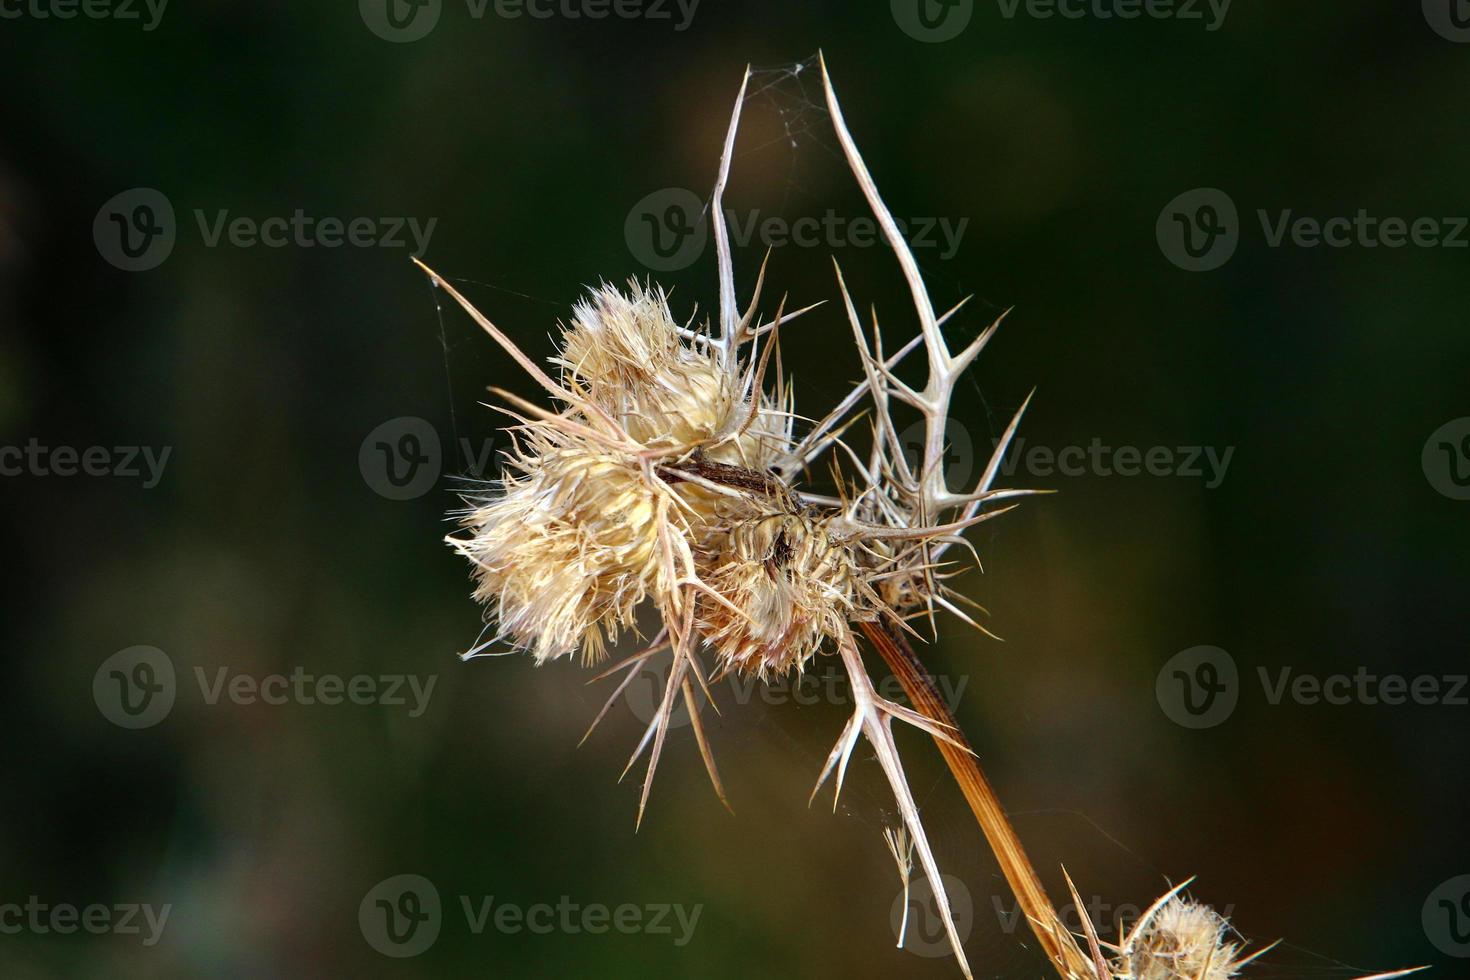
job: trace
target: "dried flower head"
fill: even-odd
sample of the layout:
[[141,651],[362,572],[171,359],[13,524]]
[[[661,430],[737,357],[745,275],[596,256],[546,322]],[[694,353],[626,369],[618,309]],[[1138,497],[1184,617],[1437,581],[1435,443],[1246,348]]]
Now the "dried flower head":
[[805,515],[776,512],[739,520],[710,538],[704,550],[705,580],[729,605],[701,597],[696,622],[706,642],[713,648],[721,667],[764,679],[802,669],[825,643],[831,649],[849,638],[857,570],[849,547],[833,538],[824,522]]
[[477,600],[490,605],[501,636],[532,651],[538,663],[580,649],[586,662],[602,658],[606,643],[633,624],[635,612],[649,594],[663,587],[656,518],[664,492],[622,455],[569,435],[553,426],[532,422],[519,431],[510,464],[514,471],[503,480],[499,493],[475,505],[462,520],[470,535],[451,539],[456,550],[474,564]]
[[606,284],[575,305],[572,325],[562,332],[561,350],[554,361],[562,366],[565,384],[582,387],[590,400],[620,422],[629,437],[647,447],[680,450],[701,446],[706,459],[763,470],[788,448],[790,423],[762,393],[755,393],[755,417],[751,418],[751,401],[739,387],[739,379],[722,369],[714,350],[682,339],[663,292],[631,280],[626,294]]
[[1175,895],[1143,917],[1126,938],[1115,966],[1115,975],[1122,980],[1229,980],[1237,975],[1242,964],[1237,958],[1241,946],[1230,938],[1229,922],[1209,907]]

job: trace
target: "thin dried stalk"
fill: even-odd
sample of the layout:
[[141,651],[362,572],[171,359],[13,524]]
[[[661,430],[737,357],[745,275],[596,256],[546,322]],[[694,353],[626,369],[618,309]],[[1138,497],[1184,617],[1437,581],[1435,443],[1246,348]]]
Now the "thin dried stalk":
[[934,740],[960,787],[1036,937],[1060,976],[1069,980],[1096,980],[1095,968],[1062,923],[1022,845],[954,717],[928,679],[906,638],[883,623],[863,622],[862,630],[898,679],[914,708],[945,727],[951,738]]

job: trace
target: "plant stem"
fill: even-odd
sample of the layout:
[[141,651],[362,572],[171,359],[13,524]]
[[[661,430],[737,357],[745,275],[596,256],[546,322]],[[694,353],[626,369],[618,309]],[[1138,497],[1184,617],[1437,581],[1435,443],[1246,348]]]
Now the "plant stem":
[[[1047,956],[1063,980],[1095,980],[1095,970],[1064,925],[1044,889],[1016,833],[973,754],[936,737],[935,742],[964,795],[1032,929]],[[900,682],[915,709],[954,729],[951,736],[968,750],[968,742],[947,705],[941,699],[904,636],[885,624],[863,621],[861,627]]]

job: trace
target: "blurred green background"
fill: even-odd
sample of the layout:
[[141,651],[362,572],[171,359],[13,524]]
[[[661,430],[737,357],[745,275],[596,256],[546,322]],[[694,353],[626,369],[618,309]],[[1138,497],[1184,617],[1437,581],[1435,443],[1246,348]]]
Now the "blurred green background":
[[[1470,251],[1462,247],[1272,244],[1259,218],[1355,216],[1449,219],[1468,214],[1470,45],[1436,3],[1235,3],[1225,16],[1053,17],[998,1],[925,6],[937,43],[906,3],[632,4],[636,17],[568,17],[596,0],[560,0],[547,19],[445,0],[424,36],[395,42],[382,5],[173,2],[156,18],[43,17],[29,0],[0,24],[0,447],[170,447],[162,478],[64,476],[29,465],[0,479],[6,564],[0,694],[0,903],[170,905],[162,937],[0,928],[3,977],[958,976],[918,909],[908,952],[893,948],[898,880],[880,837],[892,800],[865,751],[836,812],[805,799],[846,713],[841,696],[732,696],[706,715],[736,816],[713,798],[688,727],[675,730],[636,835],[637,776],[616,782],[642,726],[622,705],[577,749],[608,688],[570,661],[535,669],[526,657],[458,661],[481,629],[465,566],[441,542],[460,481],[499,439],[484,387],[535,390],[463,314],[443,308],[402,247],[211,244],[203,216],[434,220],[425,258],[538,358],[585,285],[655,277],[683,319],[716,299],[712,246],[671,272],[649,268],[640,202],[670,187],[707,199],[743,65],[757,64],[726,202],[740,221],[867,214],[833,142],[811,58],[826,51],[850,126],[895,214],[965,225],[956,247],[918,250],[937,306],[976,296],[952,327],[963,338],[1015,307],[955,405],[962,430],[980,456],[1034,386],[1025,446],[1234,447],[1224,477],[1051,473],[1023,462],[1005,482],[1054,490],[975,534],[986,569],[962,580],[1003,644],[948,620],[923,657],[960,695],[956,710],[1055,897],[1062,863],[1107,921],[1187,876],[1253,940],[1287,939],[1255,975],[1333,977],[1422,963],[1464,977],[1468,917],[1434,896],[1470,868],[1465,839],[1469,707],[1271,701],[1258,674],[1453,676],[1467,672],[1468,501],[1454,497],[1456,427],[1440,471],[1433,432],[1470,414]],[[772,248],[765,305],[830,301],[782,333],[800,410],[819,415],[860,373],[835,296],[831,256],[896,344],[915,327],[890,251],[830,236]],[[944,870],[965,884],[976,976],[1044,975],[992,860],[928,740],[906,731],[899,738]],[[244,703],[199,688],[221,668],[234,675],[435,678],[425,711],[390,704]],[[693,933],[474,930],[461,905],[699,906]],[[411,958],[376,952],[358,915],[380,881],[403,873],[432,881],[443,904],[437,941]],[[1173,655],[1204,644],[1227,650],[1238,670],[1234,713],[1199,730],[1174,723],[1155,685]],[[1175,198],[1198,187],[1223,190],[1238,210],[1235,254],[1213,271],[1185,271],[1156,232]],[[104,709],[108,657],[141,644],[162,649],[177,672],[173,710],[146,729],[113,725]],[[410,499],[389,499],[372,432],[403,417],[423,419],[443,445],[442,476]],[[147,272],[116,268],[117,251],[115,194],[157,189],[175,211],[172,252]],[[742,301],[766,249],[757,235],[736,250]],[[394,3],[410,34],[434,11]]]

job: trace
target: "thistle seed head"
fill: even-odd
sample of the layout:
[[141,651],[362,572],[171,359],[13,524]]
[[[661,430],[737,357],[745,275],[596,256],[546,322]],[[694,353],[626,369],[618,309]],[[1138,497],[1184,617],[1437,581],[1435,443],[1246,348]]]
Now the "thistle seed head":
[[684,342],[663,292],[631,280],[626,294],[606,284],[575,304],[572,325],[562,332],[560,355],[553,360],[562,366],[565,384],[583,388],[590,399],[618,421],[633,440],[649,448],[685,449],[698,446],[711,461],[764,470],[787,448],[789,437],[773,405],[759,392],[755,417],[744,432],[737,431],[751,413],[738,379],[722,368],[711,345]]
[[[501,637],[532,651],[539,664],[580,648],[585,662],[600,660],[621,630],[632,627],[637,607],[649,596],[668,596],[674,587],[661,544],[673,524],[679,546],[707,537],[724,496],[706,485],[676,476],[659,477],[654,462],[715,464],[757,474],[786,449],[790,426],[761,393],[754,409],[712,351],[685,342],[669,311],[665,295],[632,282],[627,295],[606,284],[578,303],[553,363],[560,365],[569,408],[560,415],[530,418],[514,431],[516,439],[499,492],[474,501],[461,520],[470,536],[449,538],[451,546],[474,563],[475,597],[489,606]],[[587,437],[599,409],[618,427],[619,446]]]
[[702,597],[697,608],[697,623],[706,641],[714,648],[720,667],[765,679],[802,669],[825,643],[845,640],[852,617],[855,569],[849,549],[829,536],[825,523],[800,514],[774,513],[743,519],[713,537],[701,555],[702,577],[729,605]]
[[469,536],[450,538],[451,545],[474,564],[475,598],[491,607],[501,636],[532,651],[538,664],[580,648],[586,663],[600,659],[622,629],[633,626],[636,607],[650,594],[662,588],[657,519],[662,491],[624,457],[571,438],[542,423],[530,423],[520,435],[511,463],[516,472],[503,480],[501,492],[478,503],[462,519]]
[[1229,939],[1230,929],[1228,922],[1211,908],[1176,896],[1171,898],[1136,925],[1125,943],[1116,966],[1116,975],[1123,980],[1228,980],[1236,975],[1241,964],[1238,960],[1239,944]]

